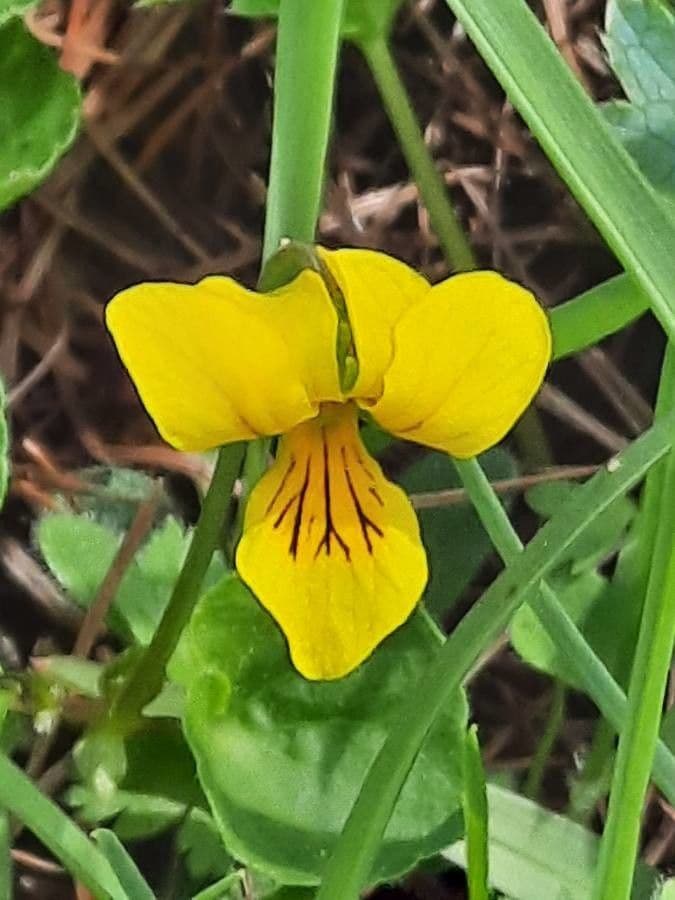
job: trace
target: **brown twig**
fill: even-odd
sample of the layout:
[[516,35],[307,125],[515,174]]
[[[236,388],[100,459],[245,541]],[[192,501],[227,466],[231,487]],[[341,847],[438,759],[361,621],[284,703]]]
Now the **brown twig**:
[[614,453],[620,452],[628,443],[627,439],[603,423],[558,388],[546,382],[538,394],[537,405],[564,421],[576,429],[589,435],[600,445]]
[[132,523],[123,540],[100,586],[96,597],[86,613],[73,647],[72,654],[77,657],[87,657],[103,628],[106,616],[121,582],[136,553],[152,527],[162,493],[161,484],[156,482],[148,498],[140,504]]
[[[594,465],[584,466],[561,466],[541,472],[507,479],[498,480],[491,483],[493,490],[499,494],[517,491],[524,491],[538,484],[570,479],[571,480],[581,479],[591,476],[598,470],[599,466]],[[416,509],[423,509],[445,507],[468,502],[468,497],[466,491],[460,488],[411,494],[409,499]]]

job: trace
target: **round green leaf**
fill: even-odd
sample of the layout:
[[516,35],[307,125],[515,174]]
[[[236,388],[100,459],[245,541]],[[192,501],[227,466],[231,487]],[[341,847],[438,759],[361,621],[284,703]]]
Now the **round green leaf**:
[[52,52],[33,37],[19,20],[7,22],[0,30],[0,135],[2,142],[2,152],[0,156],[0,209],[5,208],[38,185],[49,173],[58,159],[73,141],[79,124],[81,102],[78,84],[73,77],[60,69]]
[[[385,642],[366,663],[348,677],[334,682],[309,682],[291,667],[283,637],[275,624],[240,581],[233,577],[224,579],[202,598],[190,624],[189,635],[195,666],[182,674],[189,682],[185,730],[197,762],[200,780],[231,855],[287,884],[316,885],[368,769],[395,718],[399,705],[439,647],[426,618],[416,615]],[[419,859],[433,854],[458,836],[462,752],[467,712],[464,694],[459,692],[432,729],[409,776],[391,820],[372,875],[373,882],[390,879],[409,870]]]

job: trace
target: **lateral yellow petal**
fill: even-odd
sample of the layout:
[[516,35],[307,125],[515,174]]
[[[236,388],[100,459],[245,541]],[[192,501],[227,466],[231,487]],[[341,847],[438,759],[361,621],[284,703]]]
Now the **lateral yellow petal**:
[[529,291],[493,272],[473,272],[455,276],[433,287],[427,296],[398,321],[395,331],[395,351],[393,361],[384,378],[384,392],[379,401],[367,407],[382,427],[401,437],[445,451],[459,458],[468,458],[483,451],[501,439],[527,407],[541,384],[551,355],[551,338],[547,316]]
[[377,251],[347,248],[335,251],[317,248],[320,257],[341,290],[347,309],[359,366],[358,378],[349,393],[350,397],[374,400],[381,395],[383,388],[383,375],[391,362],[393,354],[393,329],[403,314],[430,291],[430,285],[423,277],[401,261]]
[[[294,367],[297,371],[312,401],[338,401],[342,399],[337,359],[337,339],[338,317],[323,280],[318,273],[308,269],[302,271],[291,283],[267,294],[261,294],[247,291],[244,302],[248,305],[252,299],[265,323],[283,339]],[[232,279],[220,276],[210,276],[203,280],[200,285],[226,299],[231,295]]]
[[338,318],[320,276],[305,270],[295,281],[276,292],[264,295],[249,291],[228,278],[208,278],[194,286],[169,283],[145,283],[120,292],[106,307],[106,321],[122,359],[147,410],[162,436],[172,445],[183,450],[206,450],[228,442],[281,433],[317,413],[319,399],[340,396],[335,348]]
[[282,438],[276,462],[254,489],[247,507],[243,535],[236,553],[237,570],[286,634],[294,666],[308,679],[334,679],[344,676],[366,659],[377,645],[412,613],[427,581],[427,566],[415,513],[402,490],[385,479],[377,463],[369,457],[359,437],[355,407],[330,405],[314,420],[300,425]]

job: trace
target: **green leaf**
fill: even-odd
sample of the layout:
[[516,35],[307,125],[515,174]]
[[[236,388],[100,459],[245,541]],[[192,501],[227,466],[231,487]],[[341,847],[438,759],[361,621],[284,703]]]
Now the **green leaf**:
[[[490,828],[489,857],[491,886],[515,900],[578,900],[591,897],[595,864],[599,842],[597,836],[571,820],[549,811],[519,795],[495,785],[489,785],[487,790]],[[656,871],[641,864],[636,873],[633,900],[649,900],[659,879]],[[444,851],[443,855],[455,864],[466,866],[466,844],[462,841]]]
[[133,859],[128,853],[118,838],[112,831],[105,829],[98,829],[92,832],[92,837],[110,864],[118,878],[121,885],[130,900],[155,900],[154,894],[141,874]]
[[675,900],[675,879],[669,879],[664,884],[660,893],[657,898],[657,900]]
[[630,101],[615,101],[604,105],[603,110],[624,144],[653,184],[675,194],[675,16],[670,5],[660,0],[609,0],[606,10],[606,31],[604,39],[611,65]]
[[212,817],[202,809],[192,809],[182,823],[177,835],[177,845],[184,857],[185,865],[192,879],[199,884],[208,880],[221,878],[229,874],[233,869],[234,861],[225,849],[219,830]]
[[[402,698],[439,647],[426,618],[418,615],[389,638],[361,668],[339,682],[308,682],[292,668],[281,632],[244,586],[235,578],[226,578],[202,598],[188,629],[197,660],[187,702],[186,733],[197,762],[199,776],[227,848],[236,858],[288,884],[315,884],[336,840],[369,765],[384,740]],[[457,690],[429,735],[403,790],[372,874],[373,881],[391,878],[408,870],[421,858],[435,853],[457,834],[466,705],[463,693]]]
[[623,101],[612,101],[603,105],[603,111],[623,143],[634,158],[644,173],[656,187],[675,193],[675,114],[670,106],[652,104],[648,107],[643,107]]
[[16,17],[21,16],[30,9],[38,4],[39,0],[0,0],[0,25],[4,25],[9,20]]
[[[529,606],[522,606],[513,618],[510,629],[511,643],[522,659],[535,668],[563,681],[578,690],[583,691],[583,686],[580,682],[573,663],[556,646],[539,622],[538,618]],[[584,626],[592,608],[607,591],[607,581],[594,570],[573,578],[566,576],[549,576],[549,582],[567,613],[580,630],[584,633]]]
[[90,787],[77,784],[71,786],[65,793],[65,799],[69,807],[77,811],[77,820],[90,826],[114,820],[112,827],[121,840],[129,841],[149,838],[161,833],[181,820],[187,811],[185,805],[164,797],[119,789],[114,791],[109,797],[103,797]]
[[103,732],[92,731],[85,734],[75,747],[73,757],[79,776],[104,800],[109,800],[124,777],[127,767],[127,759],[124,741],[121,737]]
[[[78,498],[78,510],[83,513],[89,513],[94,520],[115,532],[127,531],[131,525],[138,509],[139,504],[149,498],[156,486],[156,480],[144,473],[136,470],[118,467],[100,466],[92,466],[79,470],[77,474],[84,482],[96,488],[89,493],[82,493]],[[158,516],[171,512],[170,503],[166,495],[162,493],[158,512]]]
[[69,804],[78,809],[78,818],[90,825],[114,820],[112,827],[119,838],[125,841],[150,837],[177,823],[191,806],[204,807],[206,802],[196,780],[194,761],[176,722],[158,720],[150,730],[139,732],[128,738],[124,745],[125,757],[117,756],[115,745],[110,746],[110,736],[91,732],[78,746],[76,753],[77,768],[85,778],[85,785],[73,785],[66,794]]
[[[627,498],[621,497],[576,541],[565,555],[566,565],[557,568],[550,580],[563,607],[619,684],[626,686],[639,626],[642,604],[641,590],[636,583],[638,518],[634,518],[634,506]],[[521,607],[512,621],[511,636],[513,646],[527,663],[579,690],[584,689],[568,656],[557,648],[529,607]],[[610,581],[592,567],[612,550],[629,520],[631,524],[631,530],[620,552],[614,573]],[[544,514],[555,513],[555,492],[547,493],[544,505],[528,492],[528,499]],[[584,559],[593,565],[584,566]]]
[[47,657],[41,657],[39,673],[49,681],[60,686],[69,691],[91,698],[101,697],[101,689],[100,680],[105,668],[100,664],[90,660],[72,656],[62,656],[55,655]]
[[[391,30],[396,14],[402,4],[403,0],[354,0],[348,0],[342,27],[342,36],[353,41],[366,41],[381,37],[386,38]],[[233,0],[229,11],[238,15],[248,17],[277,17],[280,0]]]
[[675,101],[675,17],[669,4],[663,0],[609,0],[606,9],[604,44],[609,54],[611,64],[630,100],[634,103],[645,106],[654,102]]
[[[625,532],[635,515],[635,506],[627,497],[619,497],[573,544],[566,553],[563,562],[570,565],[571,574],[575,575],[593,569],[611,555],[618,547]],[[550,519],[563,503],[570,502],[583,486],[566,480],[538,485],[530,489],[526,495],[527,504],[544,519]]]
[[[640,605],[631,594],[632,586],[625,583],[625,578],[633,569],[633,539],[629,538],[622,549],[612,582],[597,572],[597,567],[611,555],[625,538],[626,529],[635,519],[635,505],[626,497],[619,497],[569,547],[550,579],[550,583],[567,613],[619,683],[624,683],[638,626]],[[529,664],[579,690],[583,690],[572,661],[558,649],[529,606],[520,607],[512,621],[511,630],[512,644],[521,657]],[[531,508],[545,519],[551,518],[565,503],[572,503],[583,490],[583,485],[563,481],[539,485],[528,491],[526,499]]]
[[75,138],[80,119],[81,98],[77,81],[70,75],[60,69],[52,52],[36,40],[19,21],[10,21],[0,29],[0,134],[2,138],[2,152],[0,156],[0,209],[8,206],[42,182]]
[[[190,536],[175,519],[169,516],[151,535],[127,569],[117,591],[108,619],[109,626],[123,637],[133,639],[143,645],[149,643],[165,608],[186,554]],[[73,598],[87,608],[93,601],[121,543],[122,534],[88,516],[57,512],[45,515],[38,524],[36,538],[41,552],[50,569]],[[206,584],[213,584],[225,572],[221,557],[216,554],[207,573]],[[81,552],[84,545],[87,549],[86,555]]]
[[[438,616],[452,607],[492,550],[491,542],[471,504],[467,502],[444,507],[419,509],[417,513],[420,523],[423,541],[429,561],[430,577],[424,599],[428,610]],[[431,451],[410,467],[398,480],[408,493],[426,492],[461,487],[461,482],[451,458],[447,454]],[[490,479],[495,480],[513,477],[517,472],[512,456],[498,447],[483,455],[480,461]]]

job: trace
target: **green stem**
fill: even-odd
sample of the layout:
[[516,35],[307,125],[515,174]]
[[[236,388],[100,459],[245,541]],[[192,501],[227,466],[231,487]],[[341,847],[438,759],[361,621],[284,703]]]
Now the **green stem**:
[[280,0],[276,58],[273,131],[263,253],[263,262],[276,251],[284,238],[313,243],[323,190],[325,159],[330,129],[335,78],[344,6],[344,0]]
[[204,499],[200,516],[191,541],[187,556],[164,613],[154,636],[117,696],[113,700],[109,714],[108,724],[114,729],[125,731],[132,729],[138,724],[143,709],[157,694],[163,685],[166,666],[190,617],[198,599],[202,583],[214,551],[218,545],[231,501],[233,487],[241,467],[244,449],[242,444],[232,444],[220,449],[212,480]]
[[550,320],[553,337],[553,358],[557,360],[580,352],[626,326],[649,308],[649,301],[643,290],[625,273],[604,282],[568,301],[553,308],[550,313]]
[[[475,663],[484,649],[498,638],[519,606],[534,597],[542,579],[558,562],[568,547],[613,501],[637,483],[654,463],[664,455],[673,443],[674,414],[642,436],[621,454],[618,470],[598,472],[584,487],[581,506],[566,509],[543,527],[521,554],[519,541],[506,517],[507,530],[502,536],[505,542],[516,547],[513,562],[495,581],[459,624],[401,707],[398,717],[368,774],[333,854],[328,862],[316,900],[352,900],[367,881],[383,833],[403,784],[432,722]],[[476,497],[476,506],[485,508],[492,493],[488,482],[488,497]],[[675,797],[675,759],[665,750],[672,762],[673,792]],[[603,664],[586,648],[599,667]],[[576,633],[582,645],[587,647],[580,634]],[[609,678],[621,698],[622,692]],[[479,466],[475,464],[481,476],[485,478]]]
[[[276,57],[273,130],[262,259],[263,266],[278,249],[283,239],[312,244],[314,240],[323,191],[325,163],[330,134],[335,80],[345,0],[280,0]],[[250,443],[246,453],[247,489],[249,494],[262,473],[259,463],[269,450],[270,440]],[[239,506],[238,530],[243,521],[246,499]]]
[[[663,702],[675,639],[675,453],[670,452],[662,476],[662,491],[647,590],[628,693],[628,710],[625,725],[620,735],[610,794],[608,813],[601,845],[593,896],[599,900],[623,900],[630,897],[637,856],[643,806],[658,737]],[[671,346],[667,352],[662,377],[662,395],[671,399],[675,389],[675,352]]]
[[433,227],[445,256],[455,270],[470,270],[476,267],[475,258],[449,198],[447,188],[434,164],[421,134],[419,125],[385,39],[379,37],[362,43],[361,48],[372,72],[393,126],[396,132],[407,162],[428,212]]
[[538,798],[547,763],[564,722],[565,716],[566,686],[560,681],[555,681],[551,703],[544,730],[535,752],[523,789],[523,794],[534,801]]

